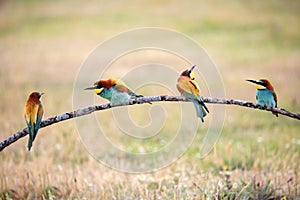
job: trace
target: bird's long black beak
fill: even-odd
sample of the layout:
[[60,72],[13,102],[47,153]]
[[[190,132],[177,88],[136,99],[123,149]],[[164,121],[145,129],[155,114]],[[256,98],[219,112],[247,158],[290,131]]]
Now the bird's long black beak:
[[44,92],[41,92],[40,95],[41,96],[45,94]]
[[90,87],[83,89],[86,90],[92,90],[96,89],[96,86],[92,86],[94,87]]
[[249,80],[245,80],[247,81],[255,84],[259,84],[256,80],[252,80],[248,79]]
[[196,66],[197,65],[195,65],[191,67],[188,71],[189,74],[193,71]]

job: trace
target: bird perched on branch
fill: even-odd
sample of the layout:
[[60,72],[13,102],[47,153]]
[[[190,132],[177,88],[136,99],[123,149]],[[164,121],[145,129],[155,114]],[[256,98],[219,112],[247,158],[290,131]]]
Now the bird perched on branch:
[[108,100],[113,104],[121,104],[126,102],[130,99],[144,96],[136,94],[131,90],[123,83],[119,80],[117,80],[113,78],[110,78],[106,80],[100,80],[95,83],[93,87],[89,87],[84,89],[87,90],[94,90],[95,93],[100,96]]
[[41,97],[44,93],[34,92],[32,92],[29,96],[26,103],[24,111],[24,114],[25,118],[29,131],[28,150],[29,151],[31,150],[32,144],[36,137],[38,131],[40,127],[41,122],[43,118],[44,112],[40,99]]
[[200,95],[200,90],[198,84],[196,83],[194,79],[195,79],[194,73],[193,71],[195,67],[195,64],[193,67],[189,69],[182,72],[177,81],[177,88],[181,95],[192,101],[196,110],[197,116],[200,118],[202,122],[204,122],[204,118],[209,112],[208,108],[206,106],[203,101],[202,97]]
[[[277,106],[277,96],[272,85],[269,80],[265,79],[262,79],[258,80],[245,80],[255,84],[256,88],[257,88],[256,95],[257,104],[263,107],[267,107],[276,108]],[[271,112],[277,117],[278,117],[278,113],[274,112]]]

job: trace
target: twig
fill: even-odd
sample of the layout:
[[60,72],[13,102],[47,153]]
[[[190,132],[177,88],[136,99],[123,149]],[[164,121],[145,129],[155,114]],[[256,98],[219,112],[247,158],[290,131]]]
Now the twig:
[[[190,101],[185,98],[180,96],[168,96],[162,95],[164,96],[154,96],[140,97],[136,99],[132,99],[125,103],[121,104],[111,105],[110,103],[92,106],[65,113],[63,114],[48,118],[41,123],[41,128],[63,121],[73,118],[82,116],[90,114],[96,111],[101,110],[109,109],[113,107],[125,106],[130,105],[147,103],[151,102],[168,101]],[[251,108],[263,110],[273,112],[290,117],[295,119],[300,120],[300,113],[293,113],[281,108],[265,108],[251,102],[244,101],[240,100],[227,99],[209,98],[203,98],[205,103],[220,104],[236,105]],[[5,148],[28,134],[28,129],[24,127],[24,129],[16,133],[4,140],[0,144],[0,152]]]

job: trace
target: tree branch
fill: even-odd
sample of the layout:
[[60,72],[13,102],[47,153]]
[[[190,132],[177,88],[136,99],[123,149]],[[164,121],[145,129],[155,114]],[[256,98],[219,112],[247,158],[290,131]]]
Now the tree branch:
[[[121,104],[112,105],[109,103],[98,105],[88,107],[69,112],[49,118],[41,122],[41,128],[63,121],[73,118],[82,116],[90,114],[96,111],[101,110],[109,109],[113,107],[125,106],[130,105],[147,103],[151,102],[168,101],[190,101],[185,98],[180,96],[168,96],[162,95],[164,96],[154,96],[140,97],[136,99],[132,99],[125,103]],[[277,113],[295,119],[300,120],[300,113],[293,113],[281,108],[265,108],[251,102],[244,101],[240,100],[227,99],[209,98],[203,98],[205,103],[220,104],[236,105],[250,108],[263,110]],[[0,144],[0,152],[5,148],[28,134],[28,128],[24,128],[24,129],[16,133],[4,140]]]

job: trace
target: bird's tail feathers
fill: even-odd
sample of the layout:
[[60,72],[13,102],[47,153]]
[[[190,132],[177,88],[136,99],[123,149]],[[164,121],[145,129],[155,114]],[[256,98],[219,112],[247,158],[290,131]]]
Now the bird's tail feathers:
[[[200,101],[193,101],[194,106],[196,110],[197,116],[202,120],[200,121],[204,122],[204,118],[207,114],[206,111],[204,111],[206,110],[208,111],[207,107],[199,102]],[[205,110],[204,109],[205,108]]]
[[29,136],[28,143],[27,148],[28,146],[28,150],[29,152],[32,146],[33,141],[34,141],[38,131],[38,127],[37,129],[35,124],[31,124],[33,125],[29,126]]
[[33,141],[31,136],[29,133],[28,146],[27,144],[28,151],[30,151],[32,146]]
[[204,100],[198,100],[198,103],[202,105],[206,111],[208,114],[209,112],[209,111],[207,107],[203,101]]

